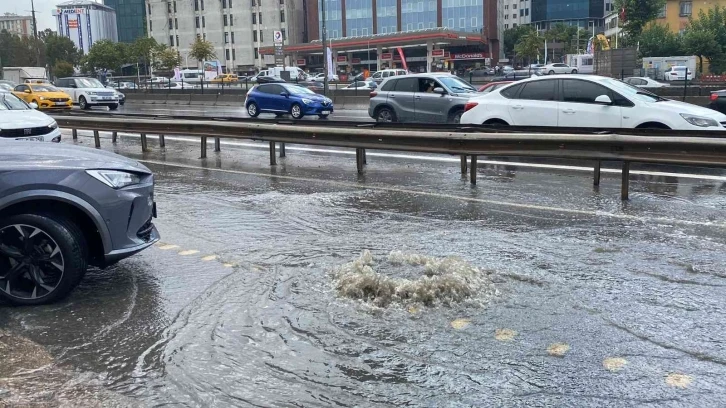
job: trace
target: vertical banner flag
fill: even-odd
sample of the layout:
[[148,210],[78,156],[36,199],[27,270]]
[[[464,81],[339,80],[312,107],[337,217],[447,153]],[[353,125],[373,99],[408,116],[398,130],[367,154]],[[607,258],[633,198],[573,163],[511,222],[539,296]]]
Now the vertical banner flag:
[[329,46],[327,49],[326,47],[327,53],[327,54],[328,73],[327,73],[329,80],[333,80],[336,70],[336,66],[334,62],[333,61],[332,55],[332,51]]
[[408,70],[408,69],[406,61],[402,47],[398,47],[397,49],[399,54],[400,55],[403,67],[407,72]]

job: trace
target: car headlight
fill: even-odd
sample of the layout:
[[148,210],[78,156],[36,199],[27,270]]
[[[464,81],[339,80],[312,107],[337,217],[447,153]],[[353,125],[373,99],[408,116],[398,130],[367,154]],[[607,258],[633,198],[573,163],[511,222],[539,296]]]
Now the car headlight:
[[40,100],[44,100],[47,99],[43,96],[40,96],[39,98]]
[[312,105],[314,102],[315,101],[305,98],[304,99],[303,97],[302,102],[307,105]]
[[97,95],[97,93],[93,91],[86,92],[90,95]]
[[693,115],[681,113],[680,116],[689,123],[695,126],[702,127],[719,127],[719,123],[713,119],[700,116]]
[[140,176],[134,173],[111,170],[87,170],[86,173],[112,188],[119,189],[132,185],[139,184],[141,180]]
[[54,121],[48,126],[51,129],[57,129],[58,127],[57,123],[58,122]]

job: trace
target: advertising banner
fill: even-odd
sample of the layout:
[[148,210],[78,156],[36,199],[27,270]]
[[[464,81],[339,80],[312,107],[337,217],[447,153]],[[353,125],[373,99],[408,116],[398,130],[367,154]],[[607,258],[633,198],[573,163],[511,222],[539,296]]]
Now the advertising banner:
[[219,60],[215,60],[211,61],[203,61],[204,80],[209,81],[213,79],[218,75],[222,73],[221,69],[221,65]]

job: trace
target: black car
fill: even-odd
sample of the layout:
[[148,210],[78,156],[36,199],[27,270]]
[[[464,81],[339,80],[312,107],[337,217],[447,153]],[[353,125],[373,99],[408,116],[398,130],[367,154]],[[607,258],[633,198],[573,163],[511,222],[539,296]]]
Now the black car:
[[710,101],[708,106],[709,108],[726,114],[726,90],[715,91],[711,92]]

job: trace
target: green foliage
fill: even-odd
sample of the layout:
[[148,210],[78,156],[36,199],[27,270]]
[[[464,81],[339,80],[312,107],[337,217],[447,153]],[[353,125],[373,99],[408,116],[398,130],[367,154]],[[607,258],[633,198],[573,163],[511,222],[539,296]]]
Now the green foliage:
[[702,63],[704,58],[708,58],[710,61],[711,72],[718,74],[726,72],[726,10],[717,5],[706,12],[700,11],[697,19],[690,17],[688,26],[685,31],[683,38],[684,49],[688,55],[697,55]]
[[522,37],[519,42],[515,46],[515,53],[519,56],[525,58],[530,62],[538,56],[540,50],[544,45],[544,37],[540,36],[535,31]]
[[0,31],[0,57],[3,66],[44,66],[46,61],[43,42],[39,39],[37,40],[31,36],[22,37],[17,35],[12,34],[5,30]]
[[618,12],[624,8],[626,16],[625,21],[621,22],[621,26],[627,35],[633,38],[638,38],[648,23],[655,19],[665,4],[667,0],[616,0],[615,7]]
[[161,45],[155,52],[154,61],[154,68],[157,69],[169,71],[181,64],[181,58],[177,50]]
[[123,43],[115,43],[109,40],[102,40],[94,43],[89,52],[83,59],[84,71],[91,73],[101,69],[114,70],[119,70],[122,64],[126,63],[129,59],[128,54],[127,45]]
[[200,38],[197,38],[193,44],[191,44],[191,49],[188,55],[198,61],[210,60],[216,58],[216,54],[214,50],[214,45],[210,42]]
[[573,38],[576,38],[579,29],[575,26],[567,25],[563,23],[556,23],[545,33],[545,37],[549,43],[559,43],[563,44],[563,54],[569,54],[577,49],[573,50]]
[[67,77],[74,75],[74,66],[70,63],[62,60],[58,60],[55,64],[52,69],[53,71],[53,75],[58,78]]
[[679,35],[671,31],[669,25],[652,24],[643,30],[638,38],[639,46],[639,52],[641,57],[664,57],[680,55],[684,54],[684,47],[683,38]]
[[80,51],[76,47],[72,40],[66,37],[59,36],[51,31],[43,36],[46,60],[49,65],[54,66],[59,61],[67,62],[75,65],[79,63],[81,55]]
[[511,56],[514,53],[516,44],[526,35],[536,32],[535,31],[534,27],[530,25],[519,25],[519,26],[511,28],[505,30],[503,34],[503,46],[505,55]]

